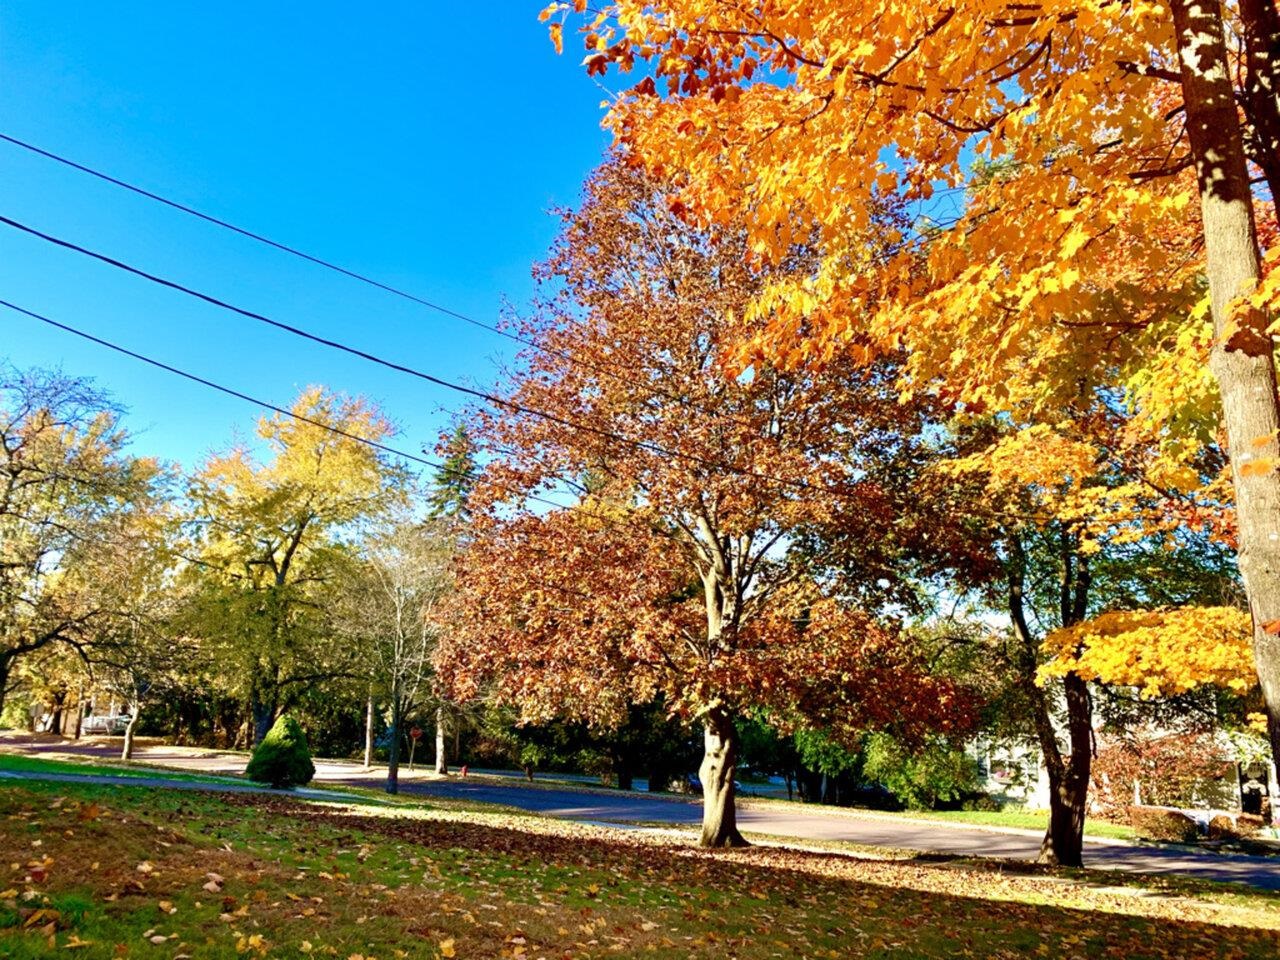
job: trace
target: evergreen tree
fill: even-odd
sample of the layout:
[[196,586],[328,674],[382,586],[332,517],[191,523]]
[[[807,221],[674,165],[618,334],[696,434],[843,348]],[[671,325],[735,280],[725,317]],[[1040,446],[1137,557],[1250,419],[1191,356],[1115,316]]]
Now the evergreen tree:
[[476,468],[473,443],[465,427],[460,424],[442,447],[444,461],[436,471],[432,481],[432,489],[427,501],[431,516],[466,519],[468,511],[467,502],[474,480]]

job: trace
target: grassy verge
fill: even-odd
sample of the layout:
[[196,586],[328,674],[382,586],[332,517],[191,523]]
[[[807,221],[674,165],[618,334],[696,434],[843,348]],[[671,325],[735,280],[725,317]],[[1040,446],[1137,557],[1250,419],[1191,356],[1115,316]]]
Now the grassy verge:
[[[911,812],[900,814],[905,817],[914,817],[958,823],[988,826],[1027,829],[1043,832],[1048,827],[1048,811],[1012,810],[998,811],[943,811]],[[1137,836],[1130,826],[1092,819],[1088,819],[1085,826],[1086,836],[1131,840]]]
[[281,796],[223,795],[76,784],[0,784],[0,955],[25,960],[69,949],[87,958],[234,958],[330,956],[368,960],[423,958],[769,957],[875,958],[1074,956],[1273,958],[1280,949],[1280,897],[1218,885],[1117,878],[1008,865],[876,860],[767,848],[709,853],[650,835],[403,801],[389,807],[307,802]]
[[186,773],[170,767],[133,763],[127,764],[105,764],[100,762],[71,758],[57,760],[0,752],[0,771],[116,776],[136,778],[160,777],[171,780],[215,784],[242,784],[247,781],[240,777]]

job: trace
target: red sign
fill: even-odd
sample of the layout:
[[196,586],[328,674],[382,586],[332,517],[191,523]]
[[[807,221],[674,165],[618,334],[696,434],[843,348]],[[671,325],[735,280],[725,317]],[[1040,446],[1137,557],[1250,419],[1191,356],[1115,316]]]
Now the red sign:
[[409,730],[409,736],[415,741],[421,738],[423,731],[416,725]]

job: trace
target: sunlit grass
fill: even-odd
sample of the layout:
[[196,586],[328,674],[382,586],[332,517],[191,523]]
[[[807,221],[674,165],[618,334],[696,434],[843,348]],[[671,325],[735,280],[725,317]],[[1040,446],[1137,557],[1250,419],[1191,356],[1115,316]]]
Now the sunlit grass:
[[1280,948],[1280,897],[1225,885],[961,862],[889,861],[779,849],[708,853],[667,837],[406,798],[384,803],[305,802],[282,795],[239,796],[76,784],[0,782],[0,956],[43,957],[70,947],[87,957],[375,957],[772,957],[914,957],[1064,955],[1273,957]]

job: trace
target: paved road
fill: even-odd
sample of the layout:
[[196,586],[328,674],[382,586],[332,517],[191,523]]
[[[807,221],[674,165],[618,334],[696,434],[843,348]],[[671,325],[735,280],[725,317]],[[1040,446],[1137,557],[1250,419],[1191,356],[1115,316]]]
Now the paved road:
[[[747,804],[738,813],[742,830],[804,840],[831,840],[930,852],[1030,860],[1039,853],[1039,833],[810,808]],[[506,805],[546,815],[581,821],[613,821],[683,825],[701,822],[701,802],[631,793],[605,793],[555,787],[536,788],[458,779],[403,778],[402,792]],[[1280,891],[1280,860],[1199,852],[1092,840],[1085,847],[1085,865],[1105,869],[1182,875],[1217,880],[1237,881]],[[141,747],[139,759],[205,773],[239,773],[246,759],[241,755],[155,745]],[[66,741],[21,738],[0,734],[0,744],[35,755],[65,753],[102,758],[113,756],[117,742]],[[369,786],[382,780],[381,770],[366,771],[357,764],[338,761],[318,761],[318,782]],[[153,785],[191,788],[191,784],[159,777],[145,781]],[[108,780],[136,783],[119,777]]]

